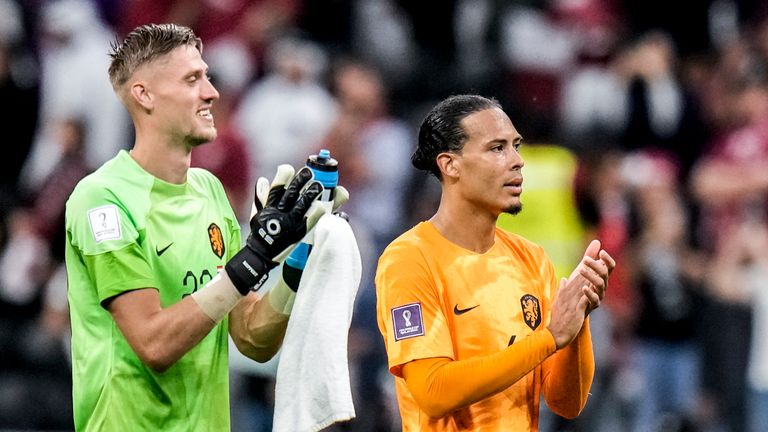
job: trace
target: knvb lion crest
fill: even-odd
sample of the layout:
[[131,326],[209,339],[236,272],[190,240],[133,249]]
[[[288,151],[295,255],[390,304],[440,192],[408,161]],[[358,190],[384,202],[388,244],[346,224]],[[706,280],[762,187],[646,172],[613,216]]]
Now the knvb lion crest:
[[215,223],[211,223],[208,228],[208,233],[211,246],[212,250],[217,257],[222,258],[225,252],[225,248],[224,244],[223,237],[221,230]]
[[531,329],[535,330],[541,324],[541,307],[538,299],[530,294],[527,294],[521,297],[520,301],[523,314],[523,318],[525,322]]

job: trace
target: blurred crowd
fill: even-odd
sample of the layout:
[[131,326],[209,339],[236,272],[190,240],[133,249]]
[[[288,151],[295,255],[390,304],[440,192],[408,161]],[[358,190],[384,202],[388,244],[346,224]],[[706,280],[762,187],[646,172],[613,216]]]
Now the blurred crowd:
[[[279,162],[301,166],[308,156],[325,147],[340,163],[340,180],[353,197],[345,207],[362,251],[364,271],[350,334],[349,357],[357,419],[331,429],[345,431],[399,431],[398,417],[381,337],[376,327],[373,276],[378,255],[397,234],[433,214],[439,199],[437,181],[413,170],[409,160],[420,121],[434,103],[451,94],[470,92],[497,97],[524,138],[525,211],[513,218],[502,217],[499,224],[544,246],[560,273],[567,276],[590,238],[599,238],[618,262],[604,306],[591,316],[597,372],[587,409],[572,422],[544,412],[541,431],[680,431],[735,432],[768,430],[768,4],[763,0],[703,0],[677,5],[655,0],[0,0],[0,121],[6,134],[0,166],[0,430],[71,430],[72,420],[63,218],[64,205],[76,182],[134,141],[128,117],[110,87],[107,73],[109,44],[141,23],[173,22],[190,26],[204,41],[203,56],[222,98],[214,104],[218,139],[193,151],[193,165],[209,169],[221,179],[234,209],[245,227],[257,176],[271,177]],[[254,365],[232,351],[232,430],[271,431],[275,365]]]

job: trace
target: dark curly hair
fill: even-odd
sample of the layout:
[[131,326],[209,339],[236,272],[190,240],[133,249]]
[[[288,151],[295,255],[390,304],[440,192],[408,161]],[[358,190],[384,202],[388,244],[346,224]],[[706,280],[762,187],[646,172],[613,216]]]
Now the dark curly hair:
[[460,124],[462,120],[473,113],[493,108],[502,108],[497,100],[477,95],[455,95],[445,99],[436,105],[427,115],[421,125],[419,130],[417,147],[411,158],[413,166],[420,170],[429,171],[439,179],[442,177],[436,162],[437,155],[444,152],[460,153],[467,138],[466,132]]

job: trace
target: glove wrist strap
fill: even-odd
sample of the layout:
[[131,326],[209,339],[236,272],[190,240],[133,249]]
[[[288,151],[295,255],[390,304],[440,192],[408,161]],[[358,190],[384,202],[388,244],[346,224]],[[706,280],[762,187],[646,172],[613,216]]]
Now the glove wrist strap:
[[275,267],[277,263],[264,258],[248,247],[244,247],[230,260],[226,263],[225,269],[234,286],[242,295],[246,295],[251,291],[257,291],[266,282],[270,270]]

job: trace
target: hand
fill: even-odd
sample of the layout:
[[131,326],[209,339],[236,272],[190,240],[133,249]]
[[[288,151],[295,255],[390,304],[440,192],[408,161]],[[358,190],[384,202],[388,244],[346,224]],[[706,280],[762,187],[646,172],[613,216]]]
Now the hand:
[[292,248],[317,222],[323,214],[322,209],[313,203],[323,190],[322,184],[316,181],[311,181],[313,177],[312,172],[309,168],[304,167],[294,175],[294,169],[289,165],[280,165],[267,193],[265,193],[266,179],[262,177],[257,182],[255,205],[257,210],[250,223],[251,231],[246,243],[249,248],[277,263],[283,261]]
[[[252,208],[251,216],[252,218],[267,205],[270,194],[276,183],[284,183],[288,180],[277,180],[288,178],[293,175],[293,168],[289,165],[282,165],[278,167],[278,173],[271,186],[267,178],[261,177],[257,180],[256,195],[256,199]],[[307,213],[307,232],[311,230],[316,224],[319,219],[327,212],[324,205],[323,207],[319,201],[313,200],[310,209]],[[331,211],[335,214],[340,213],[347,214],[343,212],[337,212],[338,209],[349,200],[349,192],[344,186],[337,186],[334,190],[333,201]],[[348,217],[341,216],[348,221]]]
[[[293,292],[297,292],[303,272],[303,271],[312,249],[311,247],[302,248],[298,247],[291,253],[283,266],[282,275],[283,281]],[[349,200],[349,192],[342,186],[337,186],[334,190],[333,202],[330,207],[322,204],[318,201],[314,201],[310,210],[311,213],[315,207],[321,209],[319,212],[320,216],[330,211],[336,216],[340,217],[349,223],[349,216],[343,212],[337,212],[338,208]],[[310,230],[315,225],[316,221],[312,220]]]
[[595,296],[588,296],[589,304],[586,314],[599,307],[605,296],[608,284],[608,278],[616,265],[615,261],[606,251],[601,249],[601,243],[597,240],[593,240],[588,246],[580,263],[574,270],[568,279],[568,283],[574,282],[587,287]]
[[323,212],[322,207],[312,205],[316,197],[322,192],[323,188],[319,182],[312,180],[313,176],[311,170],[304,168],[294,175],[294,169],[289,165],[280,165],[267,193],[266,190],[266,179],[260,178],[257,182],[255,202],[256,210],[250,221],[251,231],[246,241],[246,246],[226,264],[225,269],[236,288],[245,295],[251,289],[258,289],[266,280],[269,271],[285,258],[296,244],[319,219]]
[[590,302],[595,300],[596,294],[590,290],[587,285],[580,284],[580,280],[566,280],[564,277],[560,282],[559,288],[554,298],[551,310],[551,316],[550,323],[547,327],[553,336],[558,350],[566,346],[572,342],[578,334],[583,325]]

